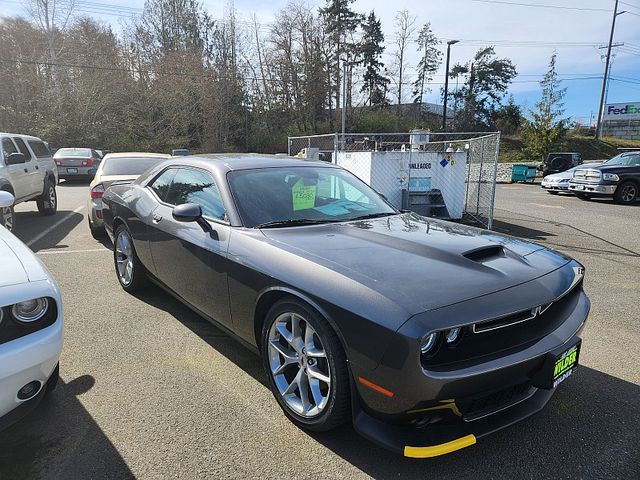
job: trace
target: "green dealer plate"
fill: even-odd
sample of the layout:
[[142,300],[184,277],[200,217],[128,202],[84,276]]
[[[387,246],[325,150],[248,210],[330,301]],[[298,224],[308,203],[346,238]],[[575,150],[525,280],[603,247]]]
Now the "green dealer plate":
[[532,384],[538,388],[549,389],[555,388],[561,383],[574,373],[578,365],[581,344],[581,340],[576,336],[572,340],[563,346],[547,354],[539,371],[532,377]]

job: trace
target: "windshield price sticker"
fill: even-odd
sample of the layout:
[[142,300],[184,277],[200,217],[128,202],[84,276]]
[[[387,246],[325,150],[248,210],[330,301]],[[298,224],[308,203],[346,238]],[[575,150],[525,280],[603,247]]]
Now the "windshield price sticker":
[[301,178],[292,188],[292,192],[293,210],[295,211],[313,208],[315,205],[316,189],[316,185],[304,185],[304,182]]

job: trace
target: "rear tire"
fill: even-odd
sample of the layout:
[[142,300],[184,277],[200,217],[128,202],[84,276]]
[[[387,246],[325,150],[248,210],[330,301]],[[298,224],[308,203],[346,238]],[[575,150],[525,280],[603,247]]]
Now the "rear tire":
[[123,289],[129,293],[133,293],[143,289],[148,285],[148,278],[145,268],[137,256],[131,235],[128,229],[125,225],[120,225],[116,230],[114,237],[114,264],[117,278]]
[[614,201],[620,204],[629,205],[635,202],[636,199],[638,199],[639,189],[637,184],[631,181],[627,181],[619,185],[616,190],[614,194]]
[[267,313],[262,330],[261,353],[270,388],[274,396],[288,418],[299,427],[314,431],[329,431],[348,421],[350,417],[350,375],[345,354],[337,335],[325,319],[306,304],[296,299],[285,299],[276,303]]
[[57,211],[57,195],[55,183],[52,183],[49,178],[44,182],[44,191],[42,195],[36,200],[37,205],[40,215],[45,216],[49,216],[54,215]]
[[100,228],[96,227],[93,226],[90,219],[88,217],[88,224],[91,235],[94,239],[98,240],[102,240],[104,237],[106,232],[105,232],[104,228]]

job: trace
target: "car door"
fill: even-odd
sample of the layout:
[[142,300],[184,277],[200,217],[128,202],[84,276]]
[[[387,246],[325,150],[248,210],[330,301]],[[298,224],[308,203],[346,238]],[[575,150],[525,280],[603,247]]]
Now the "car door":
[[27,195],[30,197],[43,193],[44,188],[43,179],[36,156],[31,151],[27,146],[23,139],[19,137],[13,137],[14,142],[21,153],[23,153],[25,157],[24,170],[26,170],[26,175]]
[[2,149],[4,165],[10,181],[14,190],[14,195],[16,198],[16,203],[29,196],[30,186],[26,170],[27,170],[26,164],[22,163],[21,164],[7,165],[7,159],[10,154],[15,153],[21,153],[11,138],[7,137],[2,137]]
[[[231,327],[227,280],[227,254],[230,232],[230,227],[226,221],[225,210],[216,184],[211,174],[205,170],[184,167],[178,169],[165,196],[154,211],[152,217],[150,237],[150,247],[157,277],[170,289],[197,309],[224,325]],[[205,220],[209,222],[213,229],[212,233],[205,232],[197,222],[177,222],[172,215],[173,208],[184,203],[196,203],[201,206]]]

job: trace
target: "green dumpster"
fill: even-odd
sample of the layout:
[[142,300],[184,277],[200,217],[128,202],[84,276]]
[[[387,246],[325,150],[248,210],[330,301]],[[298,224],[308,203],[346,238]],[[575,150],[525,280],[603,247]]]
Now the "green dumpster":
[[511,182],[533,182],[536,176],[537,171],[535,166],[531,166],[524,164],[516,164],[512,166],[512,171]]

